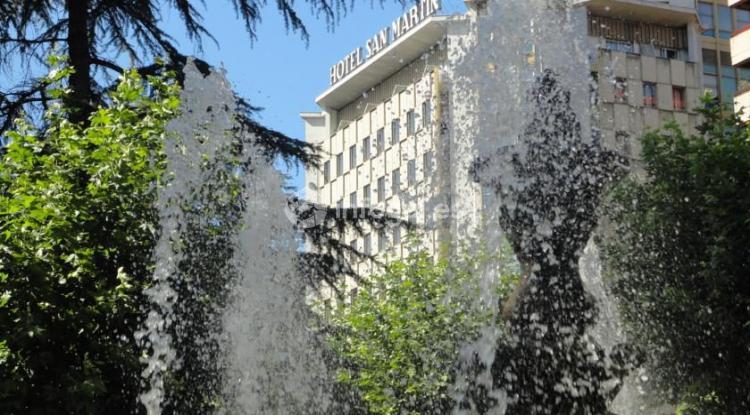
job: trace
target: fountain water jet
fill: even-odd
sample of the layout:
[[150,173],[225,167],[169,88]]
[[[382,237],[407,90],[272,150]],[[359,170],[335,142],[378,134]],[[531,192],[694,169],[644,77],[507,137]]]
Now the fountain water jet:
[[143,328],[136,334],[146,353],[143,376],[146,386],[141,401],[149,414],[166,412],[293,413],[328,413],[330,405],[329,391],[333,378],[324,363],[316,334],[310,330],[314,316],[307,307],[304,280],[299,273],[298,243],[293,222],[285,215],[288,195],[284,193],[284,179],[254,134],[241,130],[235,119],[235,97],[223,74],[215,72],[203,73],[191,63],[186,65],[181,115],[170,124],[167,147],[169,183],[160,190],[161,236],[155,255],[154,284],[146,293],[152,305]]

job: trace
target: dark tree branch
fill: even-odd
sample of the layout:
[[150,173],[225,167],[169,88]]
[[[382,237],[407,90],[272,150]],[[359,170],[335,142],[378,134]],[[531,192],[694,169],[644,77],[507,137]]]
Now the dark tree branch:
[[121,67],[110,61],[103,59],[95,57],[93,57],[90,62],[94,65],[104,67],[108,69],[110,69],[121,74],[125,72],[125,70]]

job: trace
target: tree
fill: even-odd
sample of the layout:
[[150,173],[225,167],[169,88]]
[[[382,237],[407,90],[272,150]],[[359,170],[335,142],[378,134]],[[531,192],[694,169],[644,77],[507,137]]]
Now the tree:
[[[0,328],[0,411],[6,413],[124,413],[134,406],[140,385],[140,350],[131,336],[141,322],[142,291],[152,273],[151,250],[157,236],[158,214],[153,205],[165,166],[164,145],[165,124],[179,111],[178,86],[170,80],[151,76],[146,83],[133,70],[125,73],[115,89],[106,95],[109,106],[95,108],[86,127],[67,121],[66,107],[55,103],[43,116],[47,127],[40,132],[21,120],[9,134],[11,141],[0,167]],[[71,71],[60,67],[52,72],[54,76],[43,81],[51,97],[61,96],[60,85]]]
[[[154,56],[165,56],[168,60],[168,66],[180,76],[180,70],[186,59],[173,44],[171,38],[160,26],[161,15],[169,9],[178,13],[191,40],[200,46],[205,37],[211,39],[211,35],[201,22],[202,18],[195,1],[187,0],[11,0],[0,3],[0,65],[15,66],[23,62],[27,69],[30,64],[45,60],[50,53],[66,53],[69,57],[69,64],[73,69],[69,82],[70,94],[65,95],[70,121],[86,123],[90,114],[112,86],[106,83],[108,73],[122,74],[126,70],[116,63],[116,58],[124,53],[136,64],[142,64],[137,70],[142,76],[155,74],[163,70],[163,65],[151,63]],[[39,107],[46,108],[55,98],[48,93],[48,86],[44,81],[23,76],[19,84],[0,92],[0,136],[13,126],[13,122],[25,108],[30,112]],[[271,155],[288,157],[310,163],[315,161],[311,146],[260,125],[252,118],[256,108],[238,96],[238,104],[242,112],[243,127],[257,134],[266,145]],[[261,9],[265,2],[258,0],[231,0],[230,3],[245,26],[251,41],[256,38],[256,26],[261,18]],[[289,0],[279,0],[275,2],[287,28],[297,32],[307,41],[309,37],[306,27]],[[348,7],[344,0],[307,0],[316,14],[323,16],[329,25]],[[208,64],[202,62],[204,70],[208,70]],[[217,7],[217,2],[211,2],[211,7]]]
[[[177,11],[190,38],[199,46],[212,34],[201,24],[202,17],[193,0],[51,0],[13,0],[0,2],[0,65],[7,66],[22,64],[19,73],[28,74],[30,65],[45,60],[49,53],[67,53],[70,67],[69,93],[64,95],[69,120],[86,125],[93,109],[107,104],[107,94],[116,84],[108,84],[109,75],[127,72],[114,61],[123,53],[140,66],[135,69],[141,77],[171,71],[182,84],[182,69],[188,58],[173,45],[171,37],[159,27],[161,15],[168,10]],[[356,209],[337,210],[292,199],[289,207],[298,217],[321,216],[325,219],[314,226],[301,226],[299,231],[318,248],[313,252],[302,255],[300,263],[310,276],[313,284],[332,283],[332,275],[355,274],[347,262],[342,260],[349,252],[361,257],[365,254],[337,241],[334,232],[348,226],[361,231],[361,224],[388,221],[387,217],[376,211]],[[310,168],[318,168],[318,149],[312,145],[261,125],[253,118],[259,110],[237,94],[237,138],[253,136],[269,159],[281,158],[289,164],[300,162]],[[30,116],[47,108],[62,96],[49,90],[50,86],[45,80],[22,76],[18,84],[0,93],[0,138],[12,127],[15,119],[25,113]],[[260,20],[263,0],[228,0],[244,24],[251,42],[257,37],[256,26]],[[348,9],[344,0],[307,0],[313,10],[331,25]],[[288,29],[298,32],[306,42],[309,38],[306,27],[289,0],[278,0],[276,4]],[[208,63],[195,59],[196,64],[205,76],[211,69]],[[152,62],[155,56],[165,56],[166,62]],[[344,269],[344,273],[330,271]],[[45,127],[42,121],[37,127]]]
[[[382,273],[373,275],[360,283],[357,296],[349,304],[341,305],[333,311],[329,319],[333,349],[342,361],[342,367],[338,373],[338,380],[358,391],[369,414],[397,414],[448,413],[455,405],[450,388],[457,376],[460,347],[478,337],[480,328],[492,323],[492,310],[481,308],[476,300],[479,294],[478,259],[456,260],[450,261],[444,257],[436,260],[423,251],[419,251],[402,260],[395,261],[386,266]],[[496,285],[502,297],[516,283],[517,275],[508,273]]]
[[737,117],[706,100],[706,108],[700,110],[704,120],[698,128],[698,134],[687,134],[674,124],[644,135],[642,155],[645,178],[629,178],[616,187],[607,210],[614,226],[606,241],[606,260],[614,275],[614,288],[634,343],[644,349],[653,378],[672,399],[682,402],[683,413],[711,413],[742,414],[750,412],[750,279],[750,131]]

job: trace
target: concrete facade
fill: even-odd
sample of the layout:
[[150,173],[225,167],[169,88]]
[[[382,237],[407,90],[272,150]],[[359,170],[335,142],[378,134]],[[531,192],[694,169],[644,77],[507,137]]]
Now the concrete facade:
[[[341,81],[333,85],[316,100],[322,112],[301,114],[305,123],[306,141],[320,145],[323,151],[322,169],[306,171],[307,198],[311,201],[332,206],[377,208],[414,222],[422,228],[421,245],[434,253],[439,253],[442,246],[460,242],[460,222],[450,219],[459,216],[482,216],[482,193],[480,189],[461,192],[463,200],[457,200],[456,187],[471,187],[464,174],[459,177],[453,124],[467,121],[466,114],[456,114],[456,99],[448,74],[453,64],[453,48],[467,38],[472,19],[481,19],[481,13],[471,11],[464,16],[430,17]],[[696,3],[691,0],[652,1],[642,0],[592,0],[578,2],[588,10],[588,37],[592,51],[591,71],[597,81],[592,96],[595,124],[605,142],[637,161],[640,150],[637,138],[645,131],[673,121],[689,130],[698,123],[697,107],[704,88],[702,73],[702,39]],[[402,257],[407,253],[405,229],[392,228],[384,230],[371,229],[362,238],[352,234],[341,235],[342,240],[383,259]],[[633,37],[633,26],[651,34],[653,38]],[[364,275],[373,270],[374,265],[362,262],[357,270]]]

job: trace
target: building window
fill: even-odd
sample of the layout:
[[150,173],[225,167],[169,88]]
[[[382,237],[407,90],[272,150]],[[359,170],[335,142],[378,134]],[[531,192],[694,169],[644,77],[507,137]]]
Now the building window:
[[393,227],[393,245],[397,245],[401,243],[401,225],[397,225]]
[[371,189],[369,184],[368,184],[363,187],[363,195],[362,197],[364,206],[367,207],[370,205],[371,200]]
[[336,157],[336,169],[337,177],[343,175],[344,168],[344,164],[343,153],[339,153]]
[[428,99],[422,103],[422,127],[427,128],[429,128],[430,125],[432,120],[431,119],[431,101],[432,100]]
[[631,42],[624,41],[606,40],[606,49],[613,51],[623,52],[628,53],[635,53],[635,48],[633,43]]
[[330,160],[326,160],[324,164],[323,171],[324,184],[325,184],[329,183],[330,179]]
[[417,224],[417,217],[416,212],[410,212],[408,216],[408,223],[412,226],[416,226]]
[[371,247],[371,234],[369,233],[364,236],[364,253],[367,255],[371,255],[372,252]]
[[750,69],[743,68],[739,68],[738,70],[739,76],[739,81],[738,90],[741,90],[745,91],[748,87],[749,84],[750,86]]
[[376,149],[377,155],[379,155],[383,153],[385,148],[385,143],[384,128],[380,128],[377,132],[376,139]]
[[716,50],[706,49],[702,49],[703,69],[704,73],[716,75],[718,71],[718,59]]
[[685,110],[685,89],[681,87],[673,87],[673,105],[675,110],[681,111]]
[[416,118],[414,110],[409,110],[407,113],[407,135],[410,136],[416,133]]
[[423,154],[423,173],[425,178],[429,178],[432,173],[433,167],[433,155],[432,151],[429,151]]
[[713,97],[719,97],[718,65],[718,58],[717,51],[709,49],[702,49],[703,71],[704,75],[703,76],[704,92],[710,93]]
[[350,170],[355,168],[357,164],[356,157],[356,145],[352,145],[349,149],[350,166]]
[[614,99],[616,103],[627,103],[627,80],[623,78],[615,78],[614,89]]
[[740,30],[750,25],[750,10],[736,9],[735,10],[736,21],[735,24],[735,30]]
[[705,36],[713,37],[715,36],[714,15],[714,11],[712,3],[699,2],[698,8],[700,21],[701,25],[706,29],[702,34]]
[[412,159],[408,161],[407,166],[407,185],[409,186],[413,186],[416,182],[416,161]]
[[657,103],[657,84],[650,82],[643,82],[643,105],[646,107],[656,107]]
[[384,230],[381,229],[378,233],[378,251],[381,252],[386,250],[387,246],[387,236]]
[[363,156],[363,161],[366,161],[370,159],[370,152],[371,148],[370,137],[365,137],[363,140],[362,146]]
[[398,195],[400,190],[400,170],[397,169],[392,172],[392,194],[394,195]]
[[[358,248],[357,239],[354,239],[350,241],[349,246],[350,247],[355,250],[359,249]],[[351,256],[351,260],[355,260],[356,258],[356,257],[352,252]]]
[[382,202],[385,198],[385,179],[384,177],[380,177],[377,181],[377,200],[378,202]]
[[357,195],[356,191],[351,193],[350,194],[350,199],[349,203],[351,208],[357,207]]
[[718,77],[715,75],[708,75],[704,74],[703,79],[704,93],[708,93],[715,98],[719,98],[719,92]]
[[719,56],[720,58],[721,78],[720,82],[722,103],[733,104],[734,95],[738,88],[735,68],[732,66],[730,53],[726,52],[720,52]]
[[343,199],[339,199],[336,204],[336,207],[339,212],[343,210]]
[[731,9],[726,6],[719,6],[718,20],[719,32],[719,37],[722,39],[730,39],[732,32],[732,18]]
[[659,48],[659,55],[658,57],[666,59],[677,59],[678,57],[678,50],[670,48],[666,48],[662,47],[663,48]]
[[396,118],[392,120],[391,125],[391,144],[395,145],[399,142],[400,138],[400,118]]

